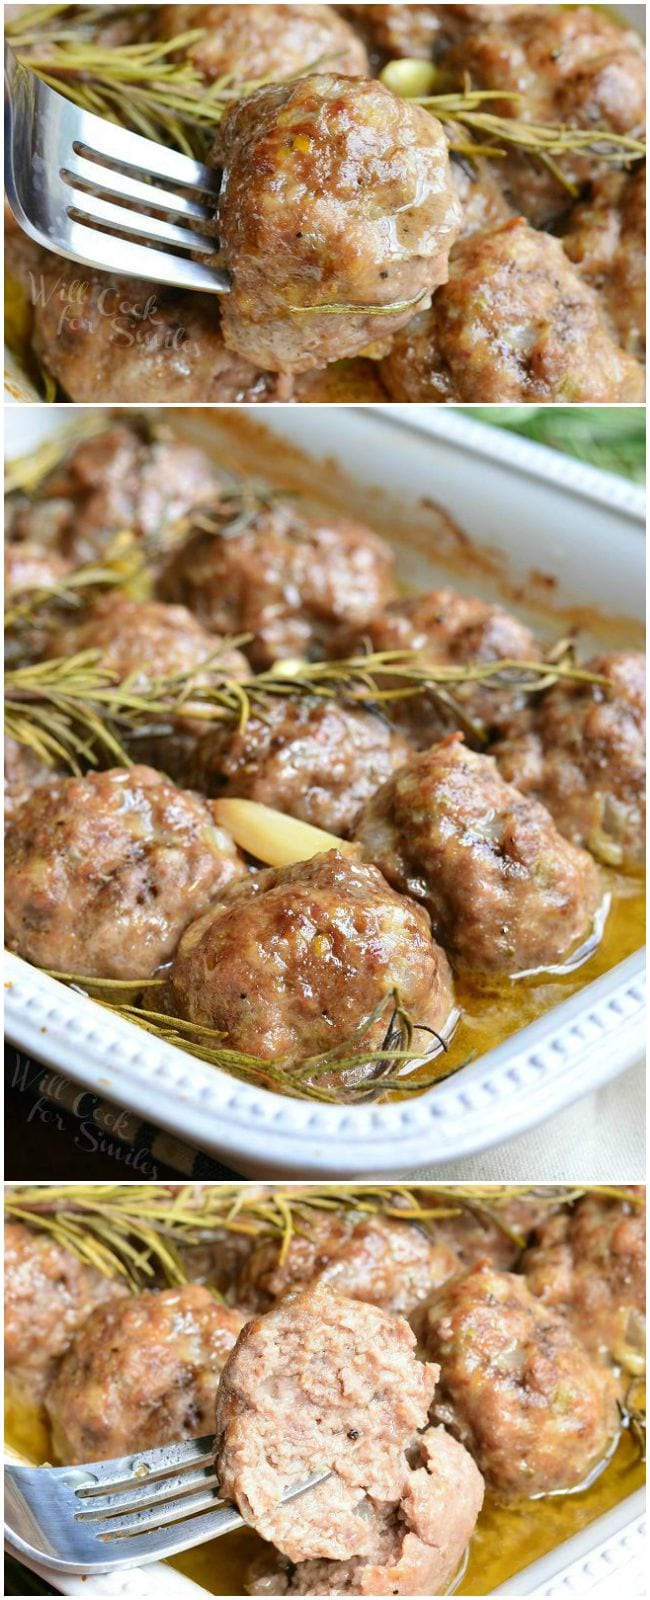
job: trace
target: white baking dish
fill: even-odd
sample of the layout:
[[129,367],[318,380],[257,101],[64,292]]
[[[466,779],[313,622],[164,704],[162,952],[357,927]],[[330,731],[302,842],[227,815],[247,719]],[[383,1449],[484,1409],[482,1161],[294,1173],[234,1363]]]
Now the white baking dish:
[[[530,1128],[623,1071],[642,1056],[644,1034],[643,960],[640,951],[448,1080],[409,1103],[342,1107],[298,1101],[245,1085],[106,1012],[14,956],[7,957],[6,1025],[11,1040],[78,1082],[221,1158],[247,1177],[345,1177],[401,1173],[433,1163],[450,1162],[488,1148]],[[500,552],[512,580],[532,566],[557,577],[563,604],[578,600],[619,618],[643,619],[642,491],[537,446],[493,431],[452,412],[420,409],[304,408],[260,408],[255,420],[304,451],[301,473],[312,490],[325,461],[334,461],[351,475],[356,511],[365,503],[370,521],[378,509],[371,492],[383,487],[414,528],[422,517],[421,498],[437,501],[469,531],[481,552],[490,547]],[[7,414],[7,449],[14,456],[69,418],[71,412],[42,407]],[[227,413],[191,410],[166,414],[199,441],[210,444]],[[404,551],[404,568],[422,585],[440,580],[442,568],[421,549]],[[499,587],[468,569],[459,576],[470,589],[482,581],[496,593]],[[624,639],[627,624],[619,620],[612,637]],[[625,1171],[620,1181],[643,1176]]]

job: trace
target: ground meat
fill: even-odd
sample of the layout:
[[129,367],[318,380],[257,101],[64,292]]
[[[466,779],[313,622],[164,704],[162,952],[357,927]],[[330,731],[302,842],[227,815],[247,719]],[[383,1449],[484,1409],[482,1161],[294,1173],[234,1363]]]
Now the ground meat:
[[435,933],[456,963],[476,971],[517,973],[565,962],[591,935],[604,890],[592,858],[560,837],[546,809],[503,782],[492,759],[466,750],[460,735],[453,735],[401,768],[365,807],[356,833],[367,859],[375,861],[391,884],[427,904]]
[[344,837],[350,834],[361,806],[410,755],[410,746],[378,713],[329,700],[274,700],[264,704],[258,715],[253,715],[242,732],[218,724],[198,745],[194,785],[206,794],[247,797]]
[[431,1303],[426,1316],[424,1347],[428,1356],[441,1363],[441,1384],[432,1408],[432,1418],[443,1422],[469,1450],[491,1488],[503,1499],[569,1490],[583,1483],[603,1459],[619,1428],[615,1385],[608,1371],[591,1360],[562,1318],[535,1299],[522,1279],[481,1263],[465,1275],[448,1282]]
[[148,1291],[100,1309],[88,1318],[67,1352],[46,1398],[55,1454],[62,1464],[106,1459],[210,1434],[213,1430],[215,1399],[221,1371],[246,1319],[237,1311],[217,1303],[209,1291],[197,1284],[157,1291]]
[[136,601],[117,593],[111,593],[100,599],[82,622],[59,632],[52,642],[49,653],[54,656],[63,656],[91,649],[101,652],[99,665],[115,674],[116,681],[132,678],[134,692],[144,692],[153,680],[171,674],[194,672],[209,660],[210,666],[195,679],[203,687],[223,677],[241,679],[249,676],[248,662],[240,650],[231,646],[220,637],[207,632],[187,608],[154,601]]
[[[461,666],[468,662],[487,662],[508,659],[538,661],[541,652],[529,629],[513,615],[476,597],[467,597],[449,588],[396,600],[367,624],[363,636],[350,641],[350,651],[360,651],[364,644],[371,651],[417,650],[419,663],[423,666]],[[511,718],[523,703],[523,696],[515,690],[489,688],[472,681],[447,686],[459,710],[459,716],[433,692],[389,703],[388,711],[420,749],[425,748],[463,720],[475,726],[479,736],[499,728]]]
[[151,438],[145,428],[117,423],[86,439],[81,439],[55,468],[39,484],[30,502],[21,502],[13,516],[12,537],[16,540],[31,539],[52,549],[77,564],[98,559],[118,533],[127,530],[142,541],[163,540],[170,528],[192,509],[218,492],[219,480],[211,462],[200,449],[171,438]]
[[[373,1554],[376,1531],[375,1502],[399,1503],[410,1475],[406,1451],[415,1433],[425,1425],[439,1368],[415,1360],[414,1337],[406,1322],[370,1305],[344,1298],[319,1285],[289,1297],[267,1314],[248,1323],[224,1369],[216,1404],[217,1472],[223,1496],[233,1499],[248,1522],[293,1561]],[[283,1508],[277,1504],[285,1490],[326,1467],[333,1473],[329,1480]]]
[[7,823],[18,808],[29,798],[36,787],[51,784],[54,773],[61,772],[60,766],[53,768],[41,759],[36,752],[9,736],[5,736],[4,745],[4,792],[5,816]]
[[427,4],[394,4],[378,5],[365,3],[348,5],[343,9],[350,15],[363,34],[385,58],[413,58],[431,60],[435,49],[440,40],[442,20],[440,15],[444,8]]
[[[643,46],[639,33],[623,26],[602,8],[591,6],[530,5],[519,7],[471,7],[470,27],[464,28],[457,46],[445,56],[445,69],[462,80],[468,74],[474,87],[503,91],[503,98],[493,101],[489,110],[526,121],[586,128],[605,127],[618,134],[643,134],[645,70]],[[502,166],[515,204],[541,224],[566,207],[567,191],[553,174],[529,157],[513,155]],[[598,154],[568,154],[561,157],[560,168],[573,182],[583,182],[598,169]]]
[[351,76],[364,75],[368,69],[366,50],[350,26],[328,5],[274,4],[240,5],[183,5],[157,7],[155,26],[158,37],[172,39],[191,29],[205,29],[206,35],[182,53],[192,62],[208,83],[225,75],[246,84],[262,78],[274,80],[302,75],[322,62],[327,70]]
[[399,1506],[385,1509],[376,1513],[375,1547],[372,1560],[356,1556],[347,1561],[309,1560],[294,1566],[278,1554],[262,1557],[247,1576],[247,1592],[254,1594],[303,1594],[430,1595],[446,1593],[474,1528],[483,1497],[482,1479],[468,1453],[441,1428],[427,1430],[412,1448],[413,1462]]
[[[480,1207],[463,1209],[458,1215],[432,1220],[430,1227],[434,1243],[453,1251],[458,1267],[474,1265],[477,1261],[489,1258],[492,1265],[500,1269],[512,1268],[520,1256],[525,1243],[541,1220],[549,1217],[553,1209],[547,1194],[539,1199],[528,1196],[501,1204],[485,1200],[485,1211]],[[432,1197],[430,1191],[423,1191],[423,1204],[430,1204]]]
[[577,1338],[596,1357],[615,1361],[636,1376],[644,1369],[645,1263],[645,1197],[642,1192],[640,1204],[622,1199],[609,1199],[595,1193],[586,1195],[574,1208],[556,1213],[538,1228],[535,1241],[522,1262],[529,1290],[568,1320]]
[[119,1279],[108,1278],[53,1241],[46,1232],[32,1230],[20,1223],[8,1221],[5,1227],[4,1260],[5,1374],[11,1394],[27,1405],[38,1405],[75,1333],[98,1305],[121,1298],[127,1291]]
[[[219,128],[212,160],[224,168],[219,208],[219,236],[224,263],[232,273],[232,287],[222,306],[224,342],[252,363],[282,371],[304,371],[359,352],[379,338],[385,339],[409,320],[413,304],[446,281],[449,250],[460,228],[461,214],[450,175],[447,145],[441,125],[425,110],[396,97],[375,80],[341,78],[325,73],[261,89],[229,111]],[[316,315],[313,308],[332,305],[357,308],[399,305],[403,309],[377,316],[363,311]]]
[[[332,851],[291,867],[262,870],[226,892],[210,912],[192,925],[181,942],[170,973],[170,1005],[175,1014],[224,1031],[228,1046],[267,1060],[280,1057],[293,1064],[342,1044],[358,1032],[356,1052],[380,1048],[390,1022],[392,989],[398,989],[403,1003],[417,1022],[440,1032],[452,1012],[453,994],[447,959],[431,939],[427,915],[408,899],[392,892],[377,871]],[[367,1020],[378,1007],[381,1014],[366,1027]]]
[[34,302],[34,350],[43,367],[55,378],[69,401],[92,403],[219,403],[264,402],[291,398],[289,384],[259,370],[225,347],[219,321],[219,296],[183,292],[145,281],[113,276],[86,268],[68,268],[59,258],[43,251],[27,285]]
[[595,178],[586,199],[582,200],[571,210],[562,241],[565,252],[575,264],[583,278],[598,291],[623,348],[639,360],[645,356],[646,282],[645,239],[646,235],[646,194],[645,165],[641,164],[631,172],[606,171]]
[[618,402],[643,400],[643,371],[637,362],[616,344],[597,293],[584,282],[564,252],[560,241],[530,228],[521,218],[514,218],[496,229],[472,234],[457,246],[450,262],[449,282],[435,295],[432,309],[419,313],[395,339],[390,353],[381,363],[381,375],[392,398],[400,401],[565,402]]
[[416,1225],[378,1216],[364,1218],[346,1212],[316,1215],[305,1224],[305,1232],[295,1234],[283,1260],[281,1240],[262,1239],[246,1262],[237,1284],[237,1303],[263,1310],[297,1285],[307,1282],[320,1282],[340,1294],[368,1302],[398,1314],[409,1315],[416,1305],[430,1296],[432,1289],[458,1269],[458,1258],[453,1250]]
[[645,660],[641,653],[621,652],[596,656],[585,664],[586,669],[611,680],[612,688],[569,680],[560,682],[543,697],[527,730],[516,729],[493,749],[502,775],[525,793],[536,795],[552,814],[561,833],[576,844],[582,844],[607,865],[639,870],[645,859]]
[[134,767],[53,780],[48,789],[37,788],[9,827],[6,842],[6,932],[8,946],[35,965],[101,977],[146,978],[172,956],[183,929],[233,880],[246,874],[244,864],[229,835],[215,824],[208,804],[193,794],[177,789],[149,767]]
[[511,216],[511,209],[494,175],[492,167],[486,162],[480,159],[472,161],[464,157],[455,157],[452,152],[451,169],[452,178],[463,212],[460,240],[475,232],[496,228]]
[[349,520],[308,517],[288,501],[277,500],[251,511],[235,534],[224,524],[223,533],[195,531],[172,558],[160,584],[162,599],[184,602],[210,631],[222,634],[253,634],[253,641],[245,647],[255,667],[264,668],[279,658],[306,655],[321,657],[336,638],[341,624],[362,627],[394,596],[394,558],[387,545],[366,527]]
[[5,545],[4,568],[5,595],[13,597],[24,594],[29,591],[50,589],[60,583],[69,571],[69,563],[55,550],[46,550],[36,543],[26,542]]

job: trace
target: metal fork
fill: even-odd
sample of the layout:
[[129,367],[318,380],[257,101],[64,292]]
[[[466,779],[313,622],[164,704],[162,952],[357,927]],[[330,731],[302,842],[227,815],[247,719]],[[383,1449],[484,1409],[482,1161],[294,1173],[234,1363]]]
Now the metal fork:
[[209,263],[219,248],[214,229],[221,175],[197,161],[77,107],[41,81],[6,46],[5,184],[10,207],[22,230],[43,247],[88,267],[210,293],[225,293],[229,287],[228,273]]
[[[211,1435],[188,1443],[169,1445],[131,1456],[64,1468],[5,1465],[5,1540],[15,1554],[58,1572],[85,1576],[163,1559],[246,1525],[236,1508],[220,1499],[214,1464],[215,1440]],[[284,1494],[283,1504],[325,1481],[331,1473],[324,1469]]]

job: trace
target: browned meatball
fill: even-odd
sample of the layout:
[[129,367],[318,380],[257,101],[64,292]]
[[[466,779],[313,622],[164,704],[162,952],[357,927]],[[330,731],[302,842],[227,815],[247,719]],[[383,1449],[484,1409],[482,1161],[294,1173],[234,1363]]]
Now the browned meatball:
[[555,1214],[538,1228],[534,1244],[524,1257],[523,1266],[529,1291],[567,1319],[579,1341],[598,1359],[611,1359],[636,1376],[644,1370],[645,1318],[645,1195],[637,1192],[636,1199],[608,1199],[597,1194],[584,1196],[574,1208]]
[[[190,926],[180,944],[170,974],[170,1000],[173,1013],[224,1031],[228,1046],[267,1060],[281,1057],[290,1065],[335,1048],[359,1031],[358,1051],[380,1049],[390,1021],[392,989],[399,989],[403,1003],[416,1021],[440,1032],[453,1010],[453,992],[446,956],[432,941],[426,914],[406,898],[394,893],[376,870],[331,851],[293,867],[263,870],[227,891],[211,911]],[[363,1026],[386,996],[386,1005],[372,1024]]]
[[565,255],[560,241],[530,228],[521,218],[515,218],[494,230],[474,233],[457,245],[450,263],[449,281],[435,296],[432,308],[417,315],[394,341],[390,354],[381,363],[381,375],[393,399],[404,401],[508,401],[619,402],[643,399],[643,371],[636,361],[616,344],[596,292],[583,281]]
[[9,736],[5,736],[4,747],[4,787],[5,817],[8,822],[16,810],[29,798],[36,787],[51,784],[55,772],[59,774],[62,768],[49,766],[36,752]]
[[215,1400],[221,1371],[245,1321],[241,1312],[217,1303],[209,1291],[197,1284],[159,1291],[148,1291],[97,1310],[87,1319],[69,1349],[45,1398],[56,1456],[63,1464],[105,1459],[206,1435],[213,1431]]
[[60,583],[69,571],[69,562],[55,550],[44,549],[36,542],[24,542],[6,545],[4,555],[4,569],[5,595],[9,597],[22,596],[29,591],[50,589]]
[[149,767],[134,767],[53,780],[48,789],[38,787],[22,807],[7,832],[5,878],[7,943],[21,956],[39,966],[101,977],[146,978],[172,956],[182,931],[233,880],[246,874],[244,864],[229,835],[216,825],[208,805],[196,795],[176,788]]
[[[638,33],[624,26],[598,6],[529,5],[520,7],[470,7],[470,26],[464,28],[457,46],[445,57],[445,68],[463,78],[468,74],[474,86],[502,91],[503,98],[493,101],[490,110],[525,121],[585,128],[606,128],[617,134],[643,134],[645,69],[642,41]],[[539,224],[566,207],[567,191],[553,174],[529,158],[515,155],[502,165],[514,201]],[[569,179],[579,183],[598,169],[598,154],[565,154],[558,164]]]
[[254,635],[246,649],[255,667],[262,668],[280,658],[310,654],[319,657],[326,653],[344,623],[361,627],[394,596],[394,557],[386,544],[365,526],[340,518],[308,517],[289,503],[278,501],[251,512],[234,535],[225,521],[222,533],[196,531],[171,559],[159,587],[163,598],[184,603],[212,633]]
[[599,174],[591,186],[589,195],[572,209],[562,241],[564,249],[585,280],[598,291],[617,333],[622,348],[641,361],[645,355],[646,285],[645,243],[646,229],[646,198],[645,165],[641,165],[630,173],[611,171]]
[[507,221],[511,214],[511,209],[490,165],[481,159],[471,161],[466,158],[456,157],[452,153],[451,168],[452,179],[463,210],[460,240],[475,232],[494,228]]
[[53,1241],[46,1232],[39,1232],[9,1220],[5,1227],[4,1260],[5,1370],[10,1392],[24,1403],[38,1405],[75,1333],[98,1305],[121,1297],[128,1292],[119,1279],[108,1278]]
[[291,398],[290,385],[260,370],[224,346],[216,298],[208,294],[182,292],[150,283],[84,269],[84,293],[81,302],[77,296],[78,268],[69,270],[60,258],[43,253],[38,275],[47,284],[45,297],[34,305],[34,349],[43,366],[57,381],[69,401],[92,403],[224,403],[259,402]]
[[[447,145],[441,125],[425,110],[396,97],[376,81],[323,74],[261,89],[229,111],[218,131],[212,159],[224,168],[219,207],[219,236],[224,262],[232,274],[232,287],[221,308],[225,344],[255,364],[282,371],[302,371],[356,353],[379,338],[385,339],[408,321],[415,301],[428,301],[431,291],[446,281],[449,250],[460,228],[461,213],[450,175]],[[317,314],[317,308],[334,305],[352,308],[336,314]],[[374,315],[361,308],[384,308],[400,304],[403,309]]]
[[375,862],[394,886],[427,904],[435,933],[456,963],[475,971],[520,973],[564,962],[592,936],[604,890],[592,858],[560,837],[547,810],[501,780],[493,759],[466,750],[460,735],[452,735],[400,769],[366,806],[356,831],[366,858]]
[[380,1216],[361,1218],[353,1213],[316,1215],[306,1226],[306,1233],[295,1234],[283,1259],[281,1242],[274,1239],[261,1240],[244,1265],[237,1284],[237,1303],[264,1310],[275,1300],[304,1282],[319,1282],[344,1295],[378,1305],[384,1309],[407,1316],[458,1268],[458,1258],[454,1250],[416,1225]]
[[[354,640],[351,648],[360,648],[364,640],[371,651],[417,650],[421,666],[461,666],[468,662],[488,663],[506,659],[538,661],[540,650],[529,629],[513,615],[478,598],[465,596],[449,588],[396,600],[367,624],[363,639]],[[524,698],[513,689],[489,688],[476,681],[446,685],[459,710],[459,716],[433,692],[389,702],[390,717],[402,725],[419,748],[425,748],[462,720],[468,719],[479,735],[496,730],[518,711]]]
[[381,54],[391,58],[413,58],[430,60],[440,39],[442,22],[441,13],[445,8],[424,3],[412,4],[392,4],[380,5],[363,3],[347,5],[344,11],[353,17],[355,23]]
[[302,75],[324,60],[329,70],[349,76],[364,75],[369,67],[363,43],[330,5],[274,4],[223,4],[209,5],[183,4],[158,7],[154,26],[158,37],[173,39],[191,29],[205,29],[205,35],[183,52],[208,82],[224,76],[249,83],[261,78],[278,79]]
[[18,503],[11,533],[15,540],[32,539],[77,563],[96,560],[118,533],[128,530],[142,540],[164,539],[166,532],[184,515],[219,490],[215,468],[200,449],[170,438],[150,439],[144,429],[117,422],[89,438],[80,440],[58,466],[42,480],[32,500]]
[[582,1484],[603,1460],[619,1427],[615,1385],[608,1371],[591,1360],[562,1318],[539,1303],[522,1279],[483,1263],[442,1287],[426,1312],[423,1341],[427,1356],[441,1363],[440,1387],[432,1408],[432,1418],[443,1422],[468,1449],[491,1487],[503,1500],[567,1490]]
[[[418,1361],[414,1355],[414,1337],[406,1322],[376,1307],[345,1298],[318,1284],[292,1296],[264,1316],[248,1323],[226,1365],[217,1397],[217,1473],[223,1495],[234,1500],[249,1523],[293,1561],[375,1555],[378,1532],[376,1502],[397,1509],[410,1481],[406,1451],[417,1431],[425,1426],[438,1369]],[[277,1504],[284,1491],[322,1467],[332,1470],[329,1480],[283,1508]]]
[[641,653],[621,652],[596,656],[586,663],[586,669],[611,680],[612,688],[575,681],[560,682],[543,697],[526,730],[516,729],[493,749],[503,776],[525,793],[534,794],[551,812],[561,833],[574,843],[583,845],[605,864],[634,870],[643,866],[645,847],[645,660]]
[[250,798],[341,836],[349,836],[361,806],[411,754],[408,742],[392,729],[383,717],[368,710],[321,699],[292,701],[269,700],[257,715],[251,716],[243,732],[217,725],[199,744],[194,779],[196,787],[208,794]]
[[295,1565],[276,1553],[259,1558],[247,1575],[247,1592],[253,1594],[322,1595],[340,1594],[391,1595],[438,1595],[446,1593],[476,1524],[483,1497],[482,1478],[467,1452],[442,1428],[430,1428],[415,1440],[409,1452],[412,1463],[399,1505],[374,1509],[373,1551],[364,1557],[353,1557],[347,1561],[307,1560]]

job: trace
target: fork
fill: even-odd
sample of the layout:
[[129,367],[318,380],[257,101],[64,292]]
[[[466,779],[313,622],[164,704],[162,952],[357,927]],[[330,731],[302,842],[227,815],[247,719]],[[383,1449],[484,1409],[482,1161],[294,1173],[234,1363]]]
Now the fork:
[[5,184],[10,208],[21,229],[43,247],[88,267],[210,293],[225,293],[229,287],[228,273],[209,263],[218,250],[215,225],[221,174],[193,159],[81,109],[45,84],[5,47]]
[[[187,1443],[170,1445],[125,1457],[65,1468],[5,1464],[5,1541],[14,1554],[58,1572],[81,1575],[101,1573],[166,1558],[247,1524],[234,1506],[220,1499],[214,1464],[215,1438],[208,1436]],[[283,1505],[329,1478],[329,1470],[321,1470],[286,1492],[281,1501]]]

